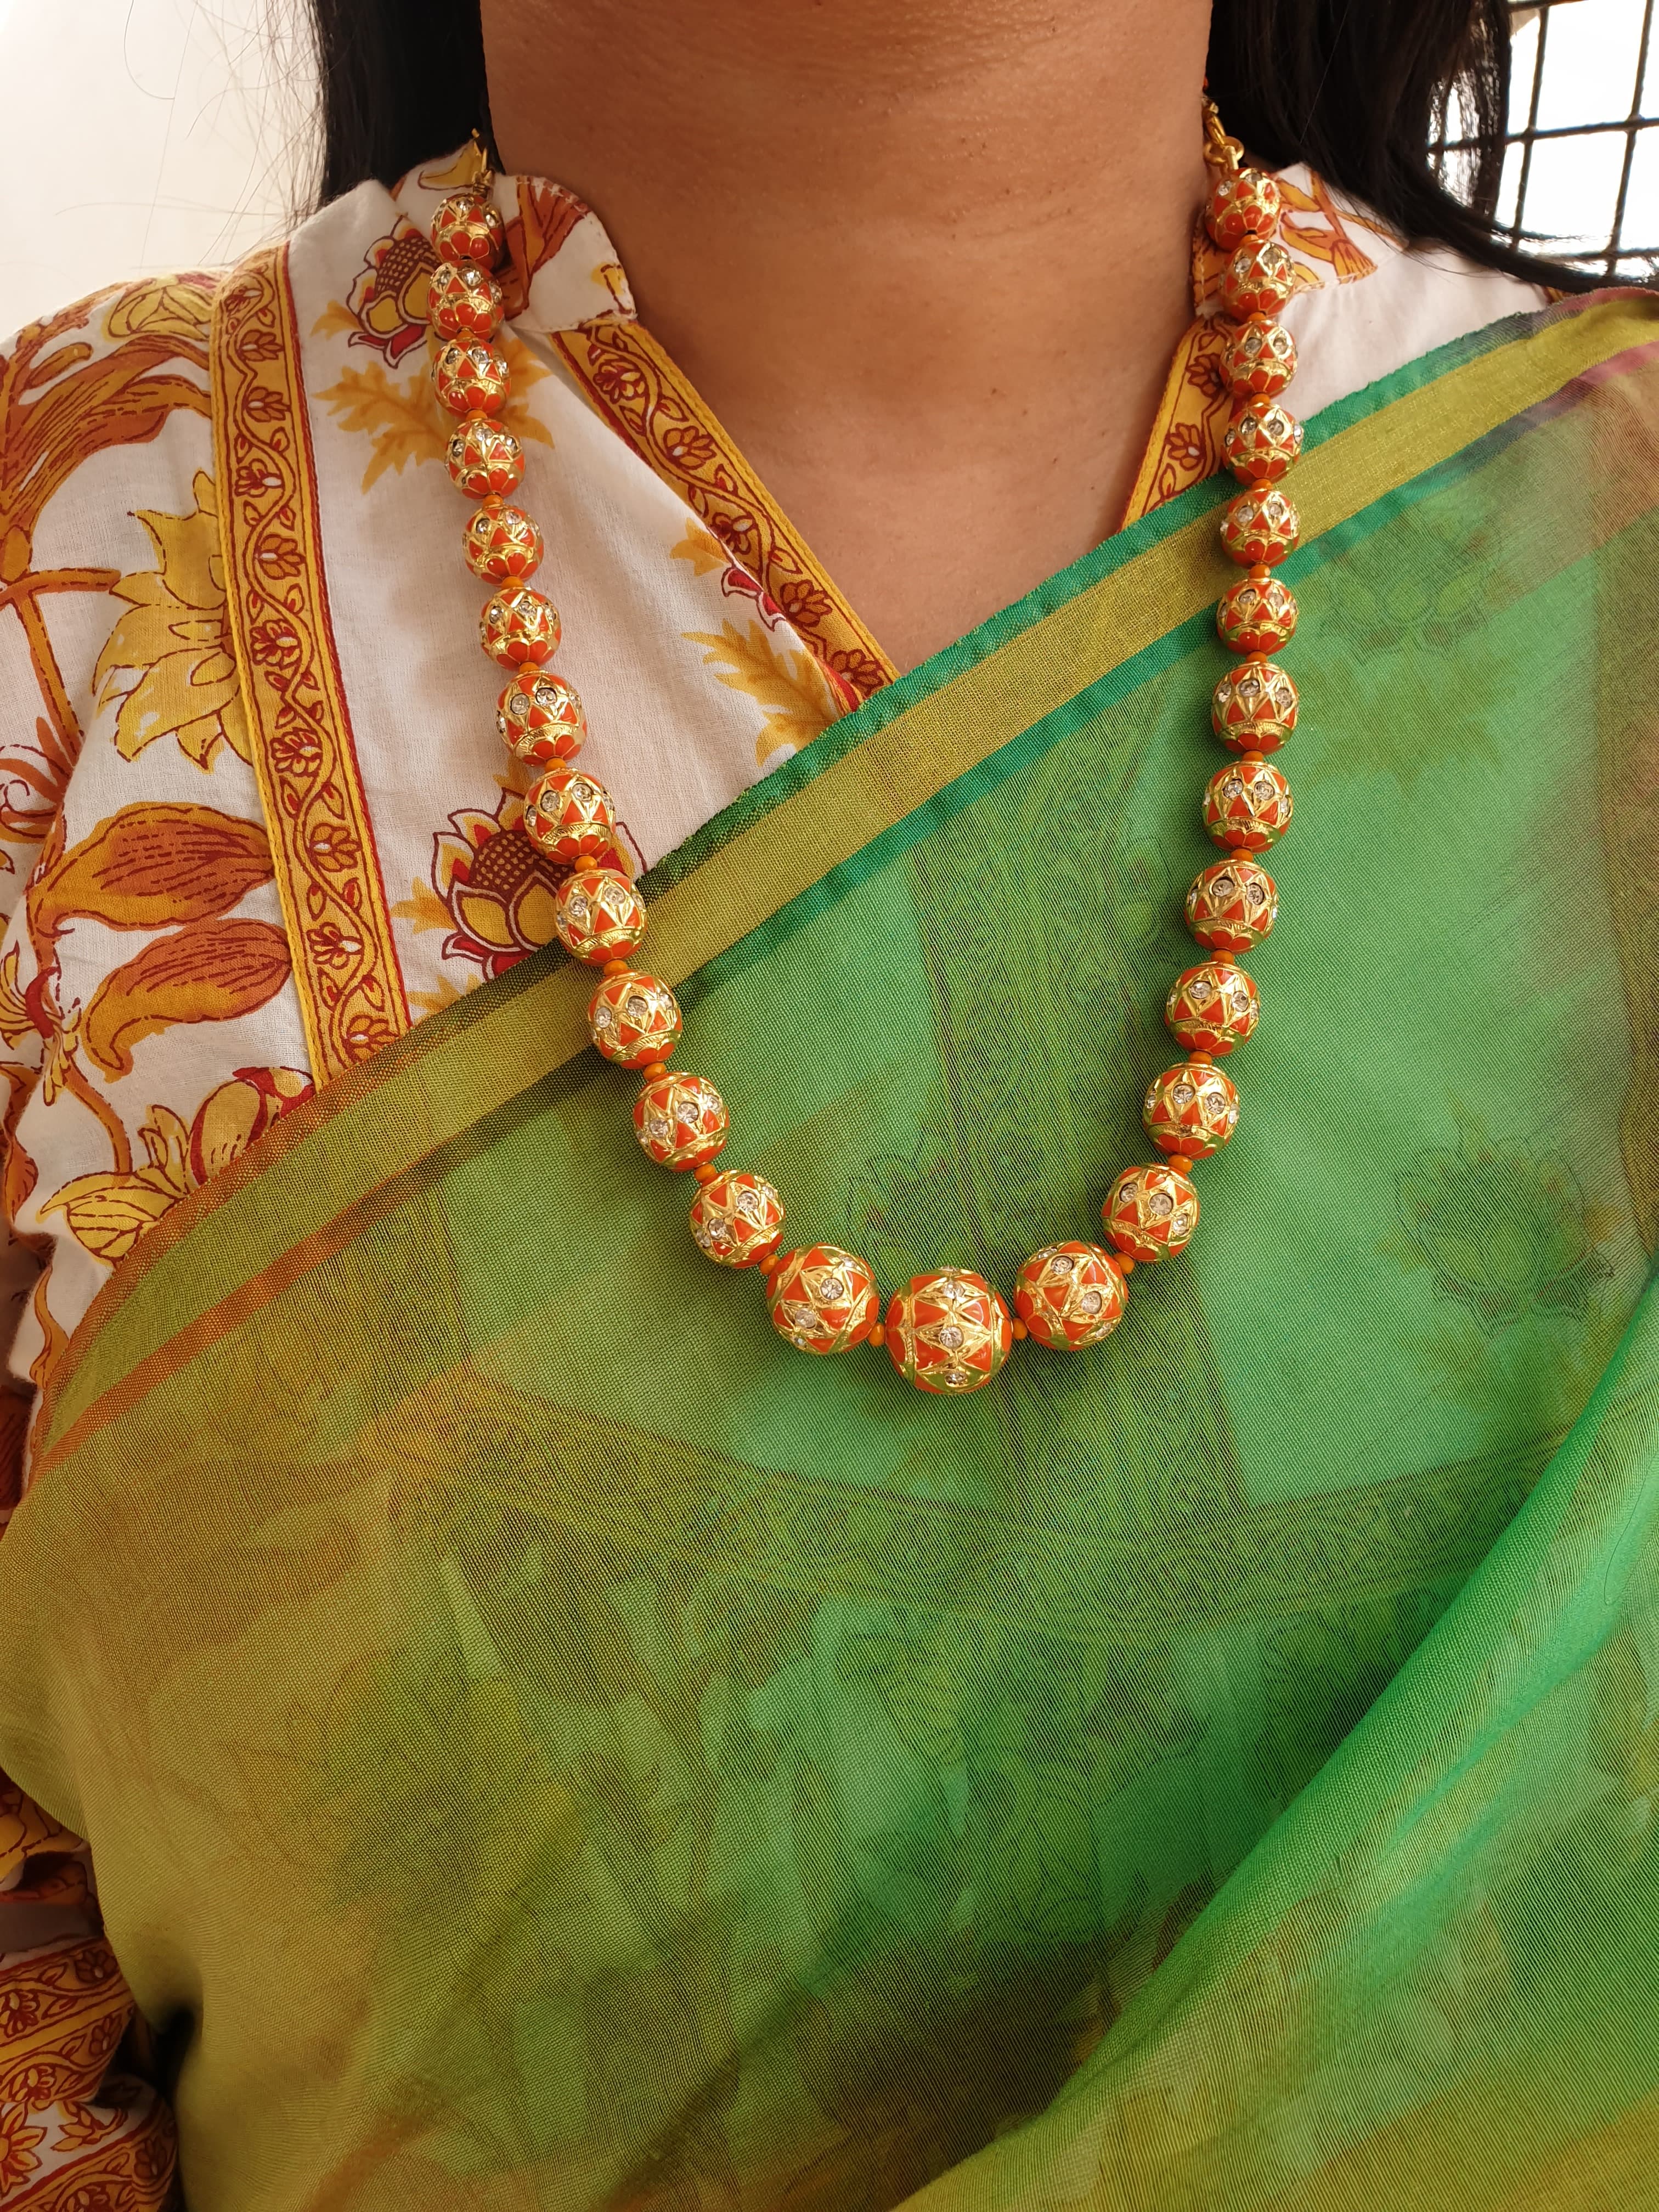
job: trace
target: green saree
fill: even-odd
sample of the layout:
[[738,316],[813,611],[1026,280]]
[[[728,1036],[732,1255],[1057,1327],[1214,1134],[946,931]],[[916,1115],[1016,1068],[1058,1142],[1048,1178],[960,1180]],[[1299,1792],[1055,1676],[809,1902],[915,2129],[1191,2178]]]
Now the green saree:
[[[0,1764],[94,1848],[111,1938],[139,2002],[176,2051],[183,2169],[191,2212],[963,2212],[1074,2205],[1109,2212],[1642,2208],[1659,2198],[1659,1322],[1643,1291],[1659,1220],[1658,812],[1659,305],[1613,295],[1485,332],[1330,411],[1298,471],[1297,822],[1275,860],[1284,916],[1256,957],[1264,1021],[1234,1062],[1244,1115],[1230,1153],[1200,1171],[1204,1222],[1184,1260],[1135,1273],[1127,1321],[1090,1354],[1020,1349],[1000,1386],[962,1402],[907,1392],[875,1352],[814,1362],[775,1337],[757,1284],[711,1269],[684,1232],[688,1191],[640,1159],[622,1077],[582,1048],[587,975],[539,958],[465,1000],[326,1090],[155,1230],[92,1310],[43,1409],[33,1486],[0,1551]],[[836,726],[656,872],[652,964],[682,990],[694,1066],[727,1096],[743,1150],[790,1198],[793,1232],[861,1250],[885,1286],[948,1262],[1008,1282],[1036,1245],[1092,1230],[1109,1174],[1142,1153],[1140,1093],[1169,1057],[1161,992],[1189,957],[1180,894],[1209,853],[1198,823],[1222,560],[1212,484],[1152,516]]]

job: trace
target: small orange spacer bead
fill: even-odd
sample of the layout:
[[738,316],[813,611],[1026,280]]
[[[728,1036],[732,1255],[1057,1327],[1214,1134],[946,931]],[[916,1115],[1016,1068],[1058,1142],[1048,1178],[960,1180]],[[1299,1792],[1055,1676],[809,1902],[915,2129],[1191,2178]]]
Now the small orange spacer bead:
[[1249,750],[1240,756],[1243,765],[1255,767],[1265,763],[1265,756],[1258,750]]
[[780,1255],[775,1251],[760,1263],[756,1272],[762,1278],[769,1277],[777,1268],[781,1263]]
[[706,1163],[693,1170],[694,1179],[699,1183],[705,1185],[714,1181],[721,1171],[711,1164]]
[[1196,1164],[1195,1157],[1185,1155],[1177,1152],[1165,1154],[1165,1164],[1178,1172],[1189,1176]]
[[1025,1325],[1022,1321],[1016,1320],[1012,1322],[1012,1335],[1016,1341],[1025,1341],[1030,1334]]
[[662,1060],[655,1060],[645,1066],[641,1072],[647,1082],[669,1073],[667,1063]]
[[1260,586],[1264,586],[1273,581],[1273,571],[1270,566],[1261,563],[1252,565],[1247,571],[1248,580]]
[[1212,1054],[1201,1052],[1193,1052],[1187,1056],[1190,1064],[1207,1066],[1214,1064]]
[[878,1322],[872,1330],[866,1340],[872,1347],[880,1349],[884,1346],[886,1340],[886,1331],[884,1324]]
[[1136,1263],[1133,1259],[1119,1252],[1114,1255],[1120,1272],[1126,1276],[1133,1272]]
[[616,975],[629,973],[631,969],[631,963],[625,959],[615,958],[604,963],[601,972],[606,975]]
[[532,684],[542,672],[541,664],[527,660],[519,667],[518,673],[520,680],[526,684]]
[[485,496],[480,503],[482,511],[493,516],[501,514],[506,503],[501,496],[492,494]]

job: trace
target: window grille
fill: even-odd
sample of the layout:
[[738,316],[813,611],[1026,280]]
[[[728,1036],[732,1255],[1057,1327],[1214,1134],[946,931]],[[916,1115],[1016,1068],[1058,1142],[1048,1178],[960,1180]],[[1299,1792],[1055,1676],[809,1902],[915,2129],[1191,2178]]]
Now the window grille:
[[[1498,217],[1501,233],[1516,245],[1545,252],[1613,281],[1646,282],[1659,275],[1659,35],[1655,0],[1544,0],[1514,9],[1515,62]],[[1459,155],[1468,151],[1455,109],[1438,153],[1449,182],[1456,183]]]

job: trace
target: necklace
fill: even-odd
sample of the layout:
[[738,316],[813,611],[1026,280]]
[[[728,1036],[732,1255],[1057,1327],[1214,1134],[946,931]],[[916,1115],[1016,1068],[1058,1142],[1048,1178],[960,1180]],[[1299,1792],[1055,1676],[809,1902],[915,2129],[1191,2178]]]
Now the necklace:
[[711,1261],[763,1279],[774,1326],[793,1347],[817,1355],[884,1343],[903,1379],[930,1394],[965,1395],[995,1378],[1018,1339],[1069,1352],[1099,1344],[1123,1318],[1133,1268],[1176,1256],[1189,1243],[1200,1216],[1193,1170],[1230,1142],[1239,1118],[1239,1093],[1218,1062],[1250,1036],[1259,1019],[1258,990],[1237,958],[1263,940],[1277,918],[1278,890],[1259,859],[1290,823],[1291,789],[1270,756],[1295,729],[1298,699],[1292,679],[1271,659],[1296,630],[1296,600],[1273,570],[1298,544],[1299,518],[1280,485],[1303,447],[1303,426],[1278,403],[1295,373],[1295,342],[1277,319],[1295,289],[1291,263],[1278,236],[1282,199],[1273,179],[1249,167],[1206,98],[1206,232],[1228,258],[1221,298],[1234,326],[1223,370],[1236,405],[1224,441],[1224,460],[1240,484],[1219,525],[1224,550],[1246,572],[1223,594],[1215,617],[1221,642],[1240,658],[1215,688],[1212,732],[1236,757],[1211,777],[1203,797],[1203,824],[1224,854],[1196,877],[1184,901],[1187,923],[1206,957],[1178,976],[1165,999],[1165,1022],[1185,1055],[1152,1081],[1142,1120],[1159,1158],[1119,1172],[1102,1207],[1106,1244],[1067,1240],[1044,1246],[1023,1264],[1009,1304],[981,1275],[951,1267],[915,1278],[883,1308],[872,1271],[858,1255],[823,1242],[780,1253],[786,1208],[777,1188],[757,1173],[714,1165],[729,1137],[727,1108],[712,1083],[668,1066],[684,1026],[673,992],[630,959],[647,932],[647,910],[618,843],[610,794],[575,763],[586,733],[580,697],[548,665],[561,640],[557,611],[529,581],[544,557],[537,522],[509,501],[525,471],[520,445],[498,418],[509,392],[509,365],[495,344],[504,307],[495,276],[506,245],[486,161],[475,184],[449,194],[434,218],[429,321],[438,343],[433,373],[440,402],[459,419],[446,450],[452,480],[477,506],[465,530],[465,560],[492,590],[479,622],[483,648],[509,676],[498,703],[497,730],[514,754],[538,772],[523,816],[527,835],[565,872],[556,893],[555,928],[568,953],[602,972],[587,1011],[590,1036],[604,1058],[644,1078],[632,1109],[636,1139],[652,1161],[696,1180],[690,1232]]

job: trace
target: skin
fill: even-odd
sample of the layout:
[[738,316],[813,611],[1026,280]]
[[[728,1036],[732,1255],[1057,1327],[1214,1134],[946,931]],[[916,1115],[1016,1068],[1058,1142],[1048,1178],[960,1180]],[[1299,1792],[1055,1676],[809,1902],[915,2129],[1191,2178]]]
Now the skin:
[[1176,343],[1190,318],[1190,227],[1206,188],[1199,111],[1210,3],[1204,0],[483,0],[493,121],[504,164],[558,179],[599,210],[629,271],[642,319],[690,377],[876,637],[902,668],[915,665],[1079,556],[1120,522]]

